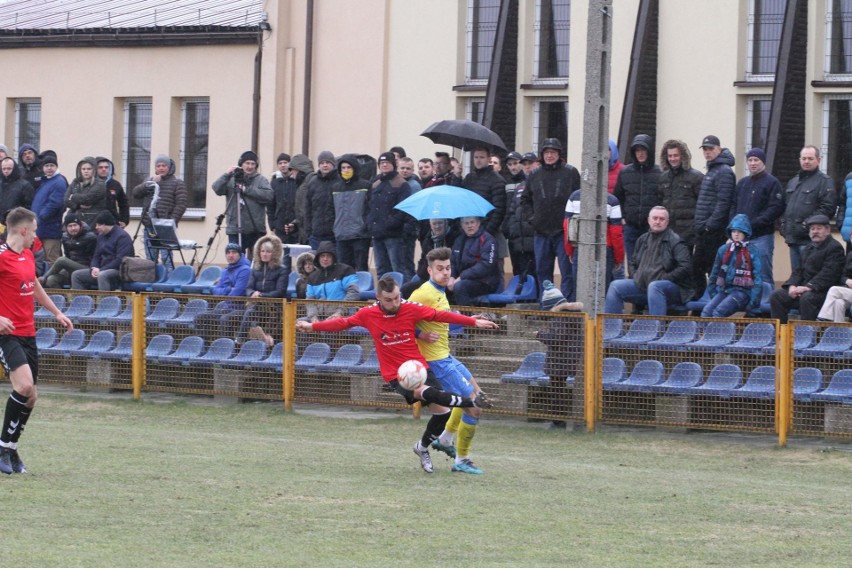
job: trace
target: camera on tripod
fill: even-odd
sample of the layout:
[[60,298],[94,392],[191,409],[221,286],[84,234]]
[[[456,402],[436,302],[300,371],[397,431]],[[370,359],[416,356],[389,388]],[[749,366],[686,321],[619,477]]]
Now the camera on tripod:
[[145,190],[148,195],[153,195],[155,191],[156,187],[156,183],[152,181],[145,181],[144,186]]
[[238,167],[233,170],[232,175],[236,184],[245,184],[245,172],[242,168]]

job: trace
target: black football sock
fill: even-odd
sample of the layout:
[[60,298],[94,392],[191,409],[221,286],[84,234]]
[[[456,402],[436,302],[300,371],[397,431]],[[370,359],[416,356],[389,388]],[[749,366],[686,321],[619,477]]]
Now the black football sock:
[[20,413],[20,423],[17,430],[16,434],[12,436],[12,442],[17,443],[24,430],[26,424],[30,417],[32,413],[33,409],[26,406]]
[[3,424],[0,434],[0,442],[11,443],[15,441],[19,435],[19,429],[21,428],[22,414],[30,411],[26,406],[28,398],[13,390],[7,402]]
[[437,440],[443,431],[446,424],[452,412],[448,411],[442,414],[433,414],[428,423],[421,439],[421,443],[423,447],[428,448],[433,441]]
[[436,388],[426,387],[421,394],[421,398],[428,404],[434,403],[442,406],[451,407],[474,407],[473,400],[456,394],[446,392]]

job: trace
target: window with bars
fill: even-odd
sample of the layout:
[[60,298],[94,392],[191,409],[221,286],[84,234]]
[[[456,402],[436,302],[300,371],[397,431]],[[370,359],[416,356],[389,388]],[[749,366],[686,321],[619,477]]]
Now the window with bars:
[[567,154],[568,144],[568,129],[567,125],[568,117],[568,98],[542,98],[534,101],[533,142],[536,153],[540,150],[540,143],[546,138],[556,138],[563,144],[563,155]]
[[785,10],[785,0],[749,0],[748,33],[746,71],[746,80],[764,80],[771,81],[775,73],[779,50]]
[[568,77],[570,37],[570,0],[538,0],[536,4],[535,33],[535,73],[534,80],[543,80],[555,78],[564,79]]
[[852,74],[852,0],[827,0],[826,21],[826,78],[847,80]]
[[745,135],[746,145],[746,152],[752,148],[757,147],[765,150],[766,146],[768,125],[772,100],[771,96],[767,95],[765,96],[752,96],[747,98],[746,129]]
[[468,19],[466,28],[467,44],[467,59],[466,82],[474,84],[487,82],[493,54],[500,8],[500,0],[468,0]]
[[834,181],[837,187],[852,169],[852,94],[827,96],[824,102],[823,133],[823,141],[821,167]]
[[15,102],[15,152],[23,143],[28,143],[41,150],[40,136],[41,124],[41,103],[40,99],[20,99]]
[[210,107],[208,98],[184,99],[181,105],[182,126],[181,133],[180,170],[187,189],[188,197],[188,208],[201,209],[206,209],[208,154],[209,120],[209,113]]
[[[131,194],[132,189],[144,181],[151,173],[152,103],[148,100],[142,99],[138,100],[127,100],[124,104],[123,170],[124,174],[124,185]],[[129,195],[131,207],[141,207],[142,199],[136,198]]]

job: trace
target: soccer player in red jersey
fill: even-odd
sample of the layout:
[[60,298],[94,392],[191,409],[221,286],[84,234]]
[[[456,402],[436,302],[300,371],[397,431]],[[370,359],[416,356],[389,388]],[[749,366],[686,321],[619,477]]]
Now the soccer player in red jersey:
[[443,391],[431,369],[423,386],[412,392],[400,387],[397,377],[397,370],[404,361],[415,359],[428,366],[416,343],[415,326],[418,321],[437,321],[487,329],[497,329],[497,324],[481,316],[471,317],[427,307],[417,303],[401,300],[399,286],[391,276],[387,275],[379,280],[376,295],[378,303],[358,310],[354,315],[312,323],[305,321],[296,322],[297,330],[309,332],[314,331],[333,332],[361,326],[367,329],[373,339],[383,379],[411,404],[419,399],[429,405],[433,414],[420,441],[415,445],[414,450],[419,457],[424,471],[431,474],[433,470],[428,448],[442,432],[450,406],[459,407],[488,406],[481,392],[473,399]]
[[7,235],[6,242],[0,248],[0,359],[10,380],[13,390],[7,402],[0,437],[0,472],[7,474],[27,472],[17,450],[17,444],[37,399],[38,354],[35,340],[34,299],[54,314],[58,322],[69,331],[73,329],[73,324],[54,304],[42,287],[36,277],[34,257],[30,248],[34,241],[37,226],[35,213],[19,206],[9,212],[6,221]]

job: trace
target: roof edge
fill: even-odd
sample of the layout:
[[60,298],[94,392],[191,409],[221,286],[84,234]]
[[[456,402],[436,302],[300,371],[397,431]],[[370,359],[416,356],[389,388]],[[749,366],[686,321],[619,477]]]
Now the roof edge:
[[211,45],[248,44],[257,42],[258,33],[264,31],[263,25],[242,27],[218,26],[189,26],[137,28],[42,29],[0,29],[0,48],[6,49],[17,48],[78,47],[133,47]]

